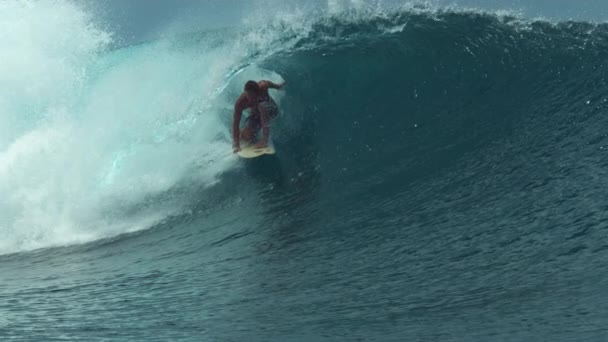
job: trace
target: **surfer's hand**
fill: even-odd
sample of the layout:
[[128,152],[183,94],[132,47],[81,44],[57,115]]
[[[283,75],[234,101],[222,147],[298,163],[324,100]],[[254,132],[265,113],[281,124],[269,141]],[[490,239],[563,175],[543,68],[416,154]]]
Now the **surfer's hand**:
[[237,152],[241,151],[241,150],[240,146],[234,146],[233,149],[233,153],[237,153]]

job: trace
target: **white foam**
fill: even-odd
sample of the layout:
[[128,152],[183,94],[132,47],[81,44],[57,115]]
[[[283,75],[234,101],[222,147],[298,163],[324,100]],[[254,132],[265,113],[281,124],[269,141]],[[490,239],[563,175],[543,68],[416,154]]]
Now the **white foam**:
[[221,119],[225,108],[216,104],[225,100],[213,91],[227,81],[222,78],[243,54],[231,53],[235,46],[221,46],[201,52],[176,49],[167,41],[111,52],[105,50],[112,35],[97,28],[88,14],[70,2],[11,1],[0,3],[0,46],[4,47],[0,61],[0,86],[11,91],[0,93],[0,213],[0,254],[51,246],[78,243],[149,227],[170,215],[178,214],[189,205],[187,194],[162,196],[186,180],[204,186],[214,184],[219,174],[236,164],[238,159],[232,155],[227,131]]

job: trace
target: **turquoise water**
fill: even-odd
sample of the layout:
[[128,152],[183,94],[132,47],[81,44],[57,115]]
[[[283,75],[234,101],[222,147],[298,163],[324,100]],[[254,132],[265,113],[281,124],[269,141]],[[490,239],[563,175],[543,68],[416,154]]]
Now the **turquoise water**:
[[[389,12],[348,12],[327,17],[275,22],[254,30],[203,32],[112,50],[110,35],[89,25],[86,15],[68,4],[30,8],[11,24],[14,31],[43,13],[74,29],[67,39],[42,24],[27,37],[46,44],[13,44],[21,50],[2,67],[13,76],[1,78],[11,92],[1,95],[0,154],[0,253],[0,337],[18,341],[428,341],[601,341],[608,338],[606,300],[608,280],[602,266],[608,261],[606,181],[606,59],[608,51],[608,26],[581,22],[551,23],[470,11],[439,11],[415,8]],[[232,105],[245,79],[287,80],[287,90],[273,94],[283,112],[272,127],[277,155],[244,162],[231,154],[230,127]]]

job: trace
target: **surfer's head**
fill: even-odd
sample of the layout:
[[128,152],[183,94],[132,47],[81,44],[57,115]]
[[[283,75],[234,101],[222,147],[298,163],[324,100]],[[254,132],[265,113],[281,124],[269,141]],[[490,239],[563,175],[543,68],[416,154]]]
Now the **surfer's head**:
[[260,89],[260,88],[257,82],[250,80],[251,81],[247,81],[244,87],[244,91],[251,95],[254,95],[258,93]]

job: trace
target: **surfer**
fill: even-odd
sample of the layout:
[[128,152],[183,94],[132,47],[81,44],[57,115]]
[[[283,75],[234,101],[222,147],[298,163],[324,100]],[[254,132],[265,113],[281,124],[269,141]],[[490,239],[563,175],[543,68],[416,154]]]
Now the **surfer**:
[[[240,95],[235,104],[233,120],[233,153],[240,152],[240,140],[246,141],[252,143],[255,139],[261,128],[263,136],[255,145],[256,148],[263,148],[267,146],[270,132],[269,124],[271,119],[275,118],[278,114],[278,108],[275,102],[268,93],[268,89],[281,89],[285,83],[277,84],[266,80],[262,80],[258,82],[249,80],[244,87],[244,92]],[[240,132],[240,124],[242,113],[245,109],[250,109],[249,114],[246,120],[245,128]]]

